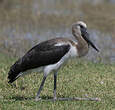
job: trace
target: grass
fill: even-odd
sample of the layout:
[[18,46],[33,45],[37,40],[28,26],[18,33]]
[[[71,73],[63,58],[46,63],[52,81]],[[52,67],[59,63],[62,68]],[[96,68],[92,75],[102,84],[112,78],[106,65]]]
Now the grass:
[[[41,95],[46,101],[35,102],[33,97],[35,97],[42,79],[43,74],[34,73],[24,77],[25,78],[20,78],[12,86],[8,85],[7,80],[7,75],[9,68],[16,60],[16,58],[12,58],[0,53],[0,110],[20,110],[47,109],[70,110],[68,109],[77,110],[115,110],[115,65],[107,65],[98,63],[96,64],[90,62],[82,61],[70,61],[64,68],[59,71],[57,85],[57,97],[85,97],[86,95],[90,97],[98,97],[102,99],[100,102],[92,101],[60,101],[52,102],[47,100],[47,98],[51,98],[53,95],[53,75],[49,75],[47,79],[43,90],[41,93]],[[115,5],[113,4],[104,3],[96,5],[91,5],[88,3],[82,3],[81,5],[75,0],[70,1],[64,0],[60,2],[60,0],[53,5],[49,3],[47,7],[39,0],[38,7],[39,7],[36,12],[33,11],[32,5],[33,1],[23,0],[24,1],[18,0],[11,0],[13,1],[1,0],[5,2],[0,4],[0,28],[1,26],[0,33],[0,51],[1,51],[9,55],[19,56],[23,54],[30,45],[31,41],[24,40],[26,32],[32,33],[37,32],[38,35],[40,35],[40,32],[50,29],[55,29],[57,30],[61,28],[65,28],[70,27],[72,23],[78,21],[76,20],[81,20],[85,21],[90,29],[95,29],[99,30],[104,33],[111,33],[114,38],[115,28],[115,15],[114,13]],[[48,8],[52,13],[46,13]],[[46,12],[41,11],[44,9]],[[58,14],[55,13],[57,10]],[[19,47],[24,47],[22,48]]]
[[48,98],[52,98],[53,94],[53,76],[52,74],[48,76],[47,80],[46,80],[44,88],[41,93],[41,97],[45,100],[43,101],[36,102],[34,99],[42,79],[42,74],[35,73],[28,75],[23,78],[22,77],[17,80],[17,85],[16,82],[11,87],[7,82],[7,74],[10,66],[15,62],[16,58],[11,58],[6,55],[2,54],[0,54],[0,110],[46,110],[44,109],[50,110],[54,110],[52,109],[59,110],[110,110],[114,110],[115,108],[115,65],[108,65],[97,63],[99,64],[95,64],[91,62],[82,61],[69,61],[67,65],[62,69],[60,70],[58,74],[57,87],[57,96],[60,97],[85,97],[86,95],[89,97],[97,97],[101,98],[101,101],[58,101],[54,102],[50,101],[47,101]]

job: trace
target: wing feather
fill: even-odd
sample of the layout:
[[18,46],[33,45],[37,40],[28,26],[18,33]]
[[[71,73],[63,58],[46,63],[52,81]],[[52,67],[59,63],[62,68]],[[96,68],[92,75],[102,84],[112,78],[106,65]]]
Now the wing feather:
[[27,69],[31,69],[47,65],[56,63],[57,62],[69,51],[70,47],[69,45],[64,45],[60,46],[54,46],[50,48],[48,46],[48,50],[44,49],[46,50],[42,49],[43,50],[35,48],[33,49],[29,52],[23,57],[22,58],[20,61],[21,61],[21,65],[22,71],[26,71]]
[[46,41],[39,44],[35,46],[31,49],[21,58],[12,65],[8,74],[9,83],[11,83],[15,81],[18,77],[17,77],[21,71],[22,72],[23,72],[27,70],[32,69],[39,67],[44,66],[51,64],[55,64],[56,63],[69,51],[70,47],[70,45],[69,44],[65,44],[60,46],[55,46],[56,42],[57,43],[55,39],[51,39],[53,40]]

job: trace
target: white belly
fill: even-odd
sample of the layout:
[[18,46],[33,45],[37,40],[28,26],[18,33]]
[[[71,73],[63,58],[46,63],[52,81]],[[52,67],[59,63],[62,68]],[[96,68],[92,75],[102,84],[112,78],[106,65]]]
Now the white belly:
[[38,72],[38,73],[43,71],[44,69],[44,67],[37,67],[39,68],[32,69],[22,72],[21,71],[17,77],[22,76],[29,74],[33,72]]

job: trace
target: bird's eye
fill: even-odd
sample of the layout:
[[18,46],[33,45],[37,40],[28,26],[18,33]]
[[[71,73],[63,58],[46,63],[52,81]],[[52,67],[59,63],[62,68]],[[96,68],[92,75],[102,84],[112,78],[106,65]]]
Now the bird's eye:
[[84,28],[81,24],[80,27],[80,28]]

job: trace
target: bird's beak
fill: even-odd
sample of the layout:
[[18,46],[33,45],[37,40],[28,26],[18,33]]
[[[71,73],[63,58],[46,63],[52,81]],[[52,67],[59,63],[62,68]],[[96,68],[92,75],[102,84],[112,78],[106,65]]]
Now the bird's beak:
[[98,53],[99,51],[97,48],[90,39],[89,36],[89,34],[86,29],[82,29],[81,31],[82,35],[82,37],[86,40],[88,44],[92,46]]

